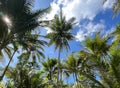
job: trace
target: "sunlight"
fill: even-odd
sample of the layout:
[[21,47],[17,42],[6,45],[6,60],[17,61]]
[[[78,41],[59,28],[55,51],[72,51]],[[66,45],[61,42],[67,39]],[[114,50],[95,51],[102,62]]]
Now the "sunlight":
[[4,16],[3,19],[8,25],[11,25],[11,22],[9,18],[7,17],[9,16]]

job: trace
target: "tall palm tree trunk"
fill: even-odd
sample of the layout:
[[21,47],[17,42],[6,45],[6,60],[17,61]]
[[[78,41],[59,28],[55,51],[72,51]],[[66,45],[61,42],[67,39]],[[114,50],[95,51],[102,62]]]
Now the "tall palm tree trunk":
[[75,77],[76,83],[76,87],[79,88],[78,81],[77,74],[75,72]]
[[2,81],[7,70],[11,62],[16,51],[17,50],[15,50],[12,55],[6,67],[5,67],[4,71],[0,77],[0,81]]
[[[61,52],[60,53],[61,49],[59,48],[59,51],[58,51],[58,72],[57,75],[58,77],[57,77],[57,87],[60,88],[60,85],[59,85],[60,65],[61,63],[60,63],[60,54]],[[61,78],[60,78],[61,79]],[[61,81],[61,80],[60,81]]]

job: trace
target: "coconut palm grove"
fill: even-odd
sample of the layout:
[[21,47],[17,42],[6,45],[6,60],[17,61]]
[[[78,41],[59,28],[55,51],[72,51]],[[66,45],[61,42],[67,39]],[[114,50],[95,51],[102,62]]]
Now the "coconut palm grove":
[[120,14],[119,16],[120,8],[120,0],[0,0],[0,88],[120,88]]

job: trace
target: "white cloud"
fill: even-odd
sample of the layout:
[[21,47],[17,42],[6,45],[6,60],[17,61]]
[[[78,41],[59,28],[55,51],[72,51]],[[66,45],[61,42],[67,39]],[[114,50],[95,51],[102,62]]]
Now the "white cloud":
[[98,23],[88,22],[89,23],[84,23],[84,24],[79,26],[80,28],[75,37],[76,37],[76,41],[80,41],[80,42],[86,39],[84,38],[87,36],[91,36],[96,32],[101,32],[102,34],[106,31],[104,31],[105,27],[104,23],[100,23],[102,22]]
[[45,33],[49,34],[47,33],[52,33],[53,32],[50,28],[46,27],[45,29],[48,31]]
[[60,5],[61,7],[62,5],[63,11],[65,15],[68,19],[72,17],[76,17],[77,21],[82,21],[80,20],[86,19],[93,20],[96,15],[103,10],[110,8],[111,8],[113,1],[114,0],[107,0],[104,4],[103,6],[103,0],[53,0],[53,2],[51,4],[52,10],[46,17],[46,19],[51,19],[55,16],[54,15],[58,13],[60,9]]
[[[85,23],[81,25],[80,24],[80,29],[77,34],[76,36],[77,40],[77,41],[81,41],[85,39],[85,36],[89,35],[89,36],[93,34],[94,32],[101,31],[101,29],[104,33],[105,29],[104,31],[105,27],[104,22],[102,19],[99,23],[93,23],[94,19],[98,13],[99,14],[101,12],[111,8],[114,0],[107,0],[104,4],[103,6],[103,0],[53,0],[53,2],[51,4],[52,10],[49,15],[48,13],[45,19],[49,19],[49,20],[53,19],[53,18],[56,13],[57,15],[60,9],[60,6],[62,6],[63,12],[67,19],[72,18],[70,17],[75,17],[77,21],[77,22],[81,22],[81,21],[86,19],[90,21],[86,23]],[[48,33],[52,31],[48,30]]]
[[108,8],[106,9],[112,8],[112,6],[115,0],[108,0],[104,3],[103,8],[105,9]]
[[75,0],[70,2],[64,7],[63,11],[65,12],[66,17],[70,18],[71,17],[76,17],[78,21],[85,19],[93,20],[93,19],[102,9],[102,0],[85,0],[87,1],[83,0]]
[[52,20],[54,18],[55,14],[57,14],[60,9],[59,5],[54,2],[52,2],[51,5],[51,9],[50,14],[49,12],[46,16],[45,14],[45,18],[44,16],[42,20]]
[[86,35],[87,36],[91,37],[94,33],[99,32],[100,32],[103,37],[107,36],[108,35],[114,31],[115,29],[115,27],[112,27],[108,30],[106,30],[106,26],[104,20],[101,20],[99,23],[95,23],[91,21],[86,23],[83,23],[83,24],[79,26],[79,30],[76,35],[75,38],[76,36],[76,41],[82,42],[81,41],[85,40]]

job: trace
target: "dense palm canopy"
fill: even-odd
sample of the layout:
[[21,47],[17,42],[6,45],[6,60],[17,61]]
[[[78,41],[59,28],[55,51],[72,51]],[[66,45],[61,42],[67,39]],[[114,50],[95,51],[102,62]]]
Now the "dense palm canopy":
[[[41,72],[37,70],[38,68],[38,67],[37,63],[35,63],[31,62],[31,63],[26,61],[25,59],[19,59],[19,63],[17,64],[15,68],[9,67],[8,72],[7,70],[6,76],[10,79],[8,79],[9,81],[6,86],[6,88],[15,88],[13,87],[22,88],[42,88],[40,87],[44,88],[45,84],[43,82],[45,81],[43,80],[41,74],[42,76],[42,72]],[[9,82],[13,82],[10,86]]]

